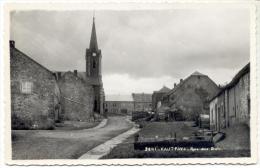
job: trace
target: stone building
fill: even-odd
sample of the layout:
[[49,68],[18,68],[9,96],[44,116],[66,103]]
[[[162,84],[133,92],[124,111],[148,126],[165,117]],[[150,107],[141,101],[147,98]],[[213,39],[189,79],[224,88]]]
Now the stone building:
[[158,109],[161,105],[162,98],[165,94],[169,92],[170,90],[168,87],[164,86],[160,89],[161,90],[155,91],[153,92],[152,97],[152,109],[155,113],[157,111],[157,107]]
[[142,112],[146,111],[147,112],[152,110],[152,94],[142,93],[132,93],[132,95],[134,103],[134,111],[137,112]]
[[89,86],[93,87],[94,91],[94,102],[93,111],[103,115],[104,111],[104,107],[105,97],[102,79],[102,55],[101,51],[98,47],[95,24],[95,19],[93,16],[93,20],[92,29],[90,43],[89,47],[86,51],[86,70],[85,74],[83,78]]
[[10,67],[11,89],[11,107],[12,125],[12,129],[51,129],[54,125],[55,119],[57,120],[59,118],[60,108],[60,91],[55,79],[55,77],[52,72],[17,49],[14,41],[10,41]]
[[57,77],[57,82],[59,87],[61,91],[61,120],[70,120],[83,121],[87,121],[93,118],[93,109],[94,95],[94,91],[93,87],[87,85],[85,81],[81,78],[78,76],[77,71],[71,72],[70,71],[58,76]]
[[235,125],[237,123],[243,123],[249,125],[250,115],[250,64],[248,63],[245,67],[238,72],[229,84],[224,87],[211,99],[210,104],[210,126],[212,130],[216,130],[218,131],[225,128]]
[[131,95],[108,95],[106,96],[105,107],[105,111],[107,111],[107,114],[124,114],[131,115],[134,110],[134,104],[133,99]]
[[98,47],[95,24],[95,21],[93,17],[93,22],[89,47],[86,51],[85,60],[86,58],[86,72],[77,72],[77,69],[72,72],[52,72],[17,49],[16,50],[14,41],[10,41],[10,52],[11,86],[11,94],[12,128],[15,129],[48,129],[54,126],[55,121],[67,120],[88,121],[100,116],[104,115],[104,102],[105,98],[102,80],[101,63],[102,58],[101,51]]
[[218,86],[206,75],[200,73],[196,71],[197,72],[195,72],[185,79],[181,79],[179,84],[174,84],[174,88],[169,92],[163,96],[162,101],[162,107],[167,107],[171,113],[171,117],[173,117],[173,120],[197,120],[200,114],[208,114],[209,116],[209,102],[210,98],[214,96],[219,90]]
[[[62,98],[62,110],[64,119],[73,120],[80,120],[85,121],[91,119],[89,117],[95,114],[104,115],[104,102],[105,98],[102,80],[102,71],[101,67],[102,63],[102,56],[101,51],[98,47],[96,32],[95,23],[95,18],[93,18],[93,21],[91,33],[91,37],[88,50],[87,48],[85,57],[86,63],[86,72],[79,72],[75,69],[73,73],[71,72],[55,72],[58,83],[60,87]],[[73,110],[75,108],[78,110]]]

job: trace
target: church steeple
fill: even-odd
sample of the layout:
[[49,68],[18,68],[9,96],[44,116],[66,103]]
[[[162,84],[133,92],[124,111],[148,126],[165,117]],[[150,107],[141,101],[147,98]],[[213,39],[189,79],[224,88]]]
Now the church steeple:
[[96,32],[95,21],[95,16],[93,16],[92,30],[91,33],[89,48],[87,49],[86,50],[86,79],[87,83],[91,85],[93,88],[94,95],[93,106],[93,111],[98,113],[103,114],[104,106],[104,92],[102,80],[102,67],[101,69],[102,63],[102,55],[101,51],[98,47]]
[[89,49],[93,51],[98,51],[98,46],[96,33],[95,22],[95,18],[93,15],[93,18],[92,29],[90,42]]
[[97,77],[101,76],[101,62],[102,56],[101,51],[98,47],[96,32],[95,21],[95,17],[93,16],[92,30],[91,33],[90,42],[89,47],[86,52],[86,73],[88,77],[99,78]]

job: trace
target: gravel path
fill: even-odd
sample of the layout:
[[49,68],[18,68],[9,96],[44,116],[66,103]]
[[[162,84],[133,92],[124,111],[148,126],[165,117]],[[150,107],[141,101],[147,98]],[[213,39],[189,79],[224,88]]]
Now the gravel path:
[[225,129],[224,131],[226,134],[226,135],[225,139],[216,144],[216,146],[222,149],[231,150],[249,150],[250,148],[250,131],[248,127],[248,126],[240,124],[240,125],[233,126],[230,128]]
[[99,145],[104,143],[109,140],[127,131],[133,127],[132,123],[126,121],[127,118],[123,116],[114,116],[108,118],[107,122],[104,126],[100,128],[96,128],[80,130],[19,130],[15,130],[11,132],[16,138],[12,142],[13,159],[74,159],[78,158],[85,153],[90,150]]
[[126,117],[116,116],[112,116],[114,117],[110,117],[106,122],[106,125],[101,126],[103,127],[98,126],[94,128],[89,129],[77,130],[29,130],[18,130],[14,131],[18,134],[21,134],[31,132],[33,137],[41,137],[54,138],[73,139],[86,138],[87,141],[93,139],[100,139],[104,138],[106,139],[108,135],[112,132],[129,128],[132,126],[129,122],[126,122]]
[[[131,129],[117,136],[94,148],[83,155],[78,159],[99,159],[104,156],[108,154],[111,150],[119,144],[121,143],[129,137],[134,134],[140,130],[137,126],[136,126]],[[128,121],[129,123],[133,123],[129,120]]]

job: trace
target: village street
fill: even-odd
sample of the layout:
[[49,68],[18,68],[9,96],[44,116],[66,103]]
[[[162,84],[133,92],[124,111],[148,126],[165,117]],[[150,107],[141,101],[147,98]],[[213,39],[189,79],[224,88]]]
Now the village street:
[[12,130],[13,144],[12,142],[13,159],[63,159],[61,158],[74,159],[79,158],[79,157],[93,148],[128,130],[132,128],[133,124],[127,121],[127,117],[119,116],[114,116],[108,118],[107,124],[101,128],[96,128],[80,130]]
[[109,11],[111,10],[98,11],[96,16],[90,10],[82,11],[38,11],[32,10],[24,12],[10,12],[10,36],[9,47],[6,54],[9,59],[6,63],[10,70],[8,78],[9,88],[7,97],[10,98],[9,109],[10,117],[7,124],[11,130],[11,149],[8,143],[7,148],[12,150],[8,158],[15,160],[73,159],[81,160],[92,159],[153,158],[234,158],[254,156],[252,148],[257,145],[251,138],[255,138],[255,119],[255,84],[251,82],[255,77],[254,73],[250,73],[251,65],[255,66],[254,62],[250,63],[250,23],[251,10],[205,9],[197,10],[189,9],[173,10],[168,10]]

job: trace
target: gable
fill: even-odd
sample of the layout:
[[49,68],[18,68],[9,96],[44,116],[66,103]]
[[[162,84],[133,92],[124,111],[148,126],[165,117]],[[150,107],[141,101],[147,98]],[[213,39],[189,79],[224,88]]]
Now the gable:
[[34,60],[22,52],[15,48],[11,48],[10,51],[10,63],[11,77],[15,78],[28,76],[29,75],[32,79],[33,77],[36,79],[41,77],[44,78],[54,79],[54,77],[53,72],[52,72]]

